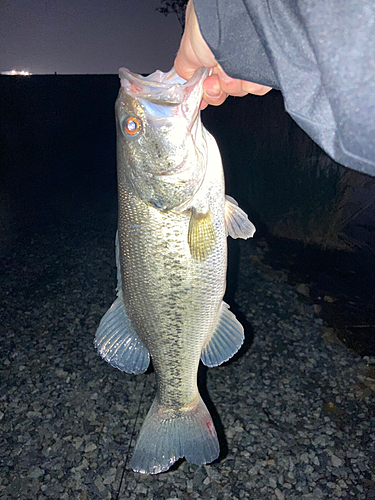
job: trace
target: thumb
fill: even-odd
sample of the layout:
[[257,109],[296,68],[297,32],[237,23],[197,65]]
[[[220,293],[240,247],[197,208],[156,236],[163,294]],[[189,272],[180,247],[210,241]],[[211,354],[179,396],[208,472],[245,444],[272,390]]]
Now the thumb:
[[180,46],[174,64],[176,71],[179,75],[187,80],[191,78],[197,69],[203,66],[206,67],[213,67],[217,65],[214,55],[205,41],[202,36],[194,9],[192,1],[190,0],[186,10],[186,19],[185,30],[181,40]]

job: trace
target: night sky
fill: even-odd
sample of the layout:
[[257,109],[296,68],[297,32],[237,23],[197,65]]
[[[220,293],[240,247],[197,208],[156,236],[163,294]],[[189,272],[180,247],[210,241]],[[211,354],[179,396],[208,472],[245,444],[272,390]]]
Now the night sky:
[[164,15],[155,10],[161,5],[160,0],[113,0],[106,2],[102,0],[44,0],[36,2],[32,0],[1,0],[0,5],[0,71],[19,70],[27,70],[35,74],[112,74],[117,73],[119,67],[124,66],[137,73],[149,73],[159,69],[166,71],[172,67],[174,58],[179,45],[181,29],[175,14]]

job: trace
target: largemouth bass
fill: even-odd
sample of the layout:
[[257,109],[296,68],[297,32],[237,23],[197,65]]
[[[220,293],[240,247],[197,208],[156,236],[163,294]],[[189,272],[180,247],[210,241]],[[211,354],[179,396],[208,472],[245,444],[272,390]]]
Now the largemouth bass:
[[216,142],[201,123],[199,107],[202,96],[203,81],[207,75],[207,69],[201,67],[187,83],[172,70],[167,73],[157,71],[146,78],[120,69],[121,86],[116,103],[118,186],[119,209],[116,245],[117,279],[117,298],[102,319],[96,333],[95,344],[101,356],[115,367],[129,373],[141,373],[147,370],[151,358],[156,375],[157,389],[155,399],[143,424],[133,454],[131,465],[134,471],[153,475],[166,470],[179,458],[185,457],[187,461],[198,465],[211,462],[219,456],[219,446],[214,424],[197,388],[197,373],[200,360],[207,366],[216,366],[231,358],[242,345],[244,337],[243,328],[223,300],[226,283],[227,251],[226,236],[247,238],[253,235],[255,228],[234,200],[225,196],[222,163]]

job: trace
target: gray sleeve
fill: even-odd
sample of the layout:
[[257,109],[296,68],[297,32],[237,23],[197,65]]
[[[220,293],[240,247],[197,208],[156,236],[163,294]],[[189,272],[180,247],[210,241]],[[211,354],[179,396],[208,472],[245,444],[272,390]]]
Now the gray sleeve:
[[371,0],[332,0],[321,2],[310,0],[193,0],[195,9],[202,34],[218,61],[230,76],[270,86],[281,90],[287,112],[330,156],[343,165],[375,176],[375,3]]

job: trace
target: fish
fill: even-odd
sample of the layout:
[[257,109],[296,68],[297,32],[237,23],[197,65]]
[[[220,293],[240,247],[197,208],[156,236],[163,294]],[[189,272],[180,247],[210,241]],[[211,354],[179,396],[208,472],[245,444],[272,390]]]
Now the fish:
[[168,72],[157,71],[145,78],[122,67],[119,72],[121,85],[115,105],[117,142],[118,226],[116,237],[117,298],[101,320],[93,342],[102,358],[118,369],[131,374],[144,373],[152,362],[156,377],[156,395],[142,426],[130,461],[133,471],[145,474],[155,474],[166,471],[181,457],[196,465],[210,463],[219,457],[219,442],[211,416],[198,391],[197,374],[200,361],[209,367],[217,366],[231,358],[240,348],[244,340],[244,329],[223,299],[226,286],[227,258],[227,236],[246,239],[253,236],[255,228],[233,198],[225,195],[224,175],[220,153],[215,140],[201,123],[200,108],[204,80],[209,73],[207,68],[199,68],[189,81],[182,80],[173,68]]

